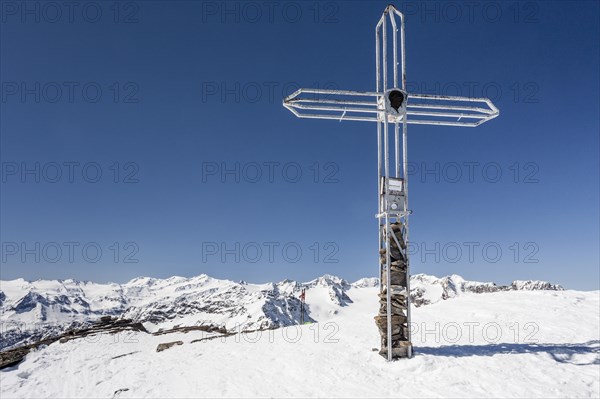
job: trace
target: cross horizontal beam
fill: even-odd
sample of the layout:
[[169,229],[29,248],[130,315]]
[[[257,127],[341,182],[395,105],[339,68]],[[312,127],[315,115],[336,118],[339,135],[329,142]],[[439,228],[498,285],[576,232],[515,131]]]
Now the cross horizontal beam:
[[[384,122],[385,112],[383,101],[384,92],[365,92],[338,90],[312,89],[301,88],[283,100],[283,105],[299,118],[323,119],[376,122]],[[488,98],[475,98],[408,93],[406,116],[408,124],[459,126],[475,127],[498,116],[500,112]],[[388,122],[402,122],[402,117],[394,117],[388,113]]]

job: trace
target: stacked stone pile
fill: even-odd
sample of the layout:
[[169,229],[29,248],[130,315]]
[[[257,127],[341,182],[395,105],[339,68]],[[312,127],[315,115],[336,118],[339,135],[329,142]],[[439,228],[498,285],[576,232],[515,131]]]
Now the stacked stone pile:
[[[381,349],[379,353],[384,357],[388,357],[387,299],[387,292],[390,288],[391,320],[392,359],[410,357],[411,347],[408,334],[407,312],[408,308],[407,298],[408,294],[407,285],[407,268],[405,254],[406,245],[403,236],[403,230],[400,222],[390,224],[390,287],[388,287],[387,255],[385,247],[380,250],[380,260],[382,268],[379,314],[374,318],[381,334]],[[385,242],[385,236],[382,241]]]

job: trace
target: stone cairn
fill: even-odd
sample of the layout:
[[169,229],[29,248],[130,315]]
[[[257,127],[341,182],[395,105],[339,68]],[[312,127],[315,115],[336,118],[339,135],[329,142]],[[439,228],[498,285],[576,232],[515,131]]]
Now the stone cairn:
[[[392,341],[392,359],[409,357],[413,349],[409,340],[407,317],[407,270],[405,253],[406,245],[403,236],[403,227],[401,222],[390,223],[391,230],[390,241],[390,274],[391,280],[390,287],[387,287],[387,256],[385,246],[380,249],[381,276],[380,303],[379,314],[374,318],[381,335],[381,349],[378,353],[388,359],[387,317],[387,290],[391,289]],[[385,243],[385,235],[381,241]]]

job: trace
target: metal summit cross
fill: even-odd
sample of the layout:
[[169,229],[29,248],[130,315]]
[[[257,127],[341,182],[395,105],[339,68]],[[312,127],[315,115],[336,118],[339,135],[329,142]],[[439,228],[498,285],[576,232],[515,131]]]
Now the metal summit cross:
[[[378,206],[379,244],[380,310],[375,319],[381,335],[381,349],[379,353],[390,361],[397,358],[412,357],[412,348],[410,332],[410,273],[407,249],[409,228],[408,217],[411,212],[408,208],[407,143],[407,124],[416,124],[475,127],[499,115],[499,111],[489,99],[444,96],[406,93],[406,80],[404,15],[392,5],[388,5],[376,26],[376,92],[360,92],[340,90],[300,89],[284,99],[283,105],[299,118],[308,118],[375,122],[377,126],[378,170]],[[387,34],[388,16],[393,32],[392,86],[388,86],[388,41]],[[394,149],[395,169],[390,171],[390,148],[389,144],[390,124],[394,129]],[[402,155],[400,155],[400,125],[402,125]],[[400,42],[398,42],[398,24],[396,17],[400,19]],[[400,64],[398,61],[398,43],[400,51]],[[397,73],[401,64],[401,75]]]

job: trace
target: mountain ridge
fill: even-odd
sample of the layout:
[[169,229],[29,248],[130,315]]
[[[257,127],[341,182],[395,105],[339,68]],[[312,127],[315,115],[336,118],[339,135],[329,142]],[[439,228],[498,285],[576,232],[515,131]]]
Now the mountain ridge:
[[[281,327],[298,324],[301,319],[301,303],[299,296],[302,289],[306,289],[305,321],[314,322],[328,314],[335,314],[340,308],[352,305],[352,290],[375,289],[379,284],[377,277],[363,278],[351,283],[340,277],[327,274],[307,282],[299,282],[287,279],[281,281],[258,284],[213,278],[205,274],[189,277],[175,276],[167,278],[137,277],[123,284],[111,283],[102,284],[72,279],[27,281],[23,279],[0,281],[0,321],[2,325],[0,350],[6,349],[61,333],[68,329],[85,327],[104,316],[127,318],[145,325],[150,331],[196,325],[214,325],[232,331],[239,331]],[[520,290],[564,290],[562,286],[543,281],[515,281],[507,287],[490,282],[468,281],[457,275],[438,277],[422,274],[411,275],[411,301],[415,307],[431,304],[465,294]]]

